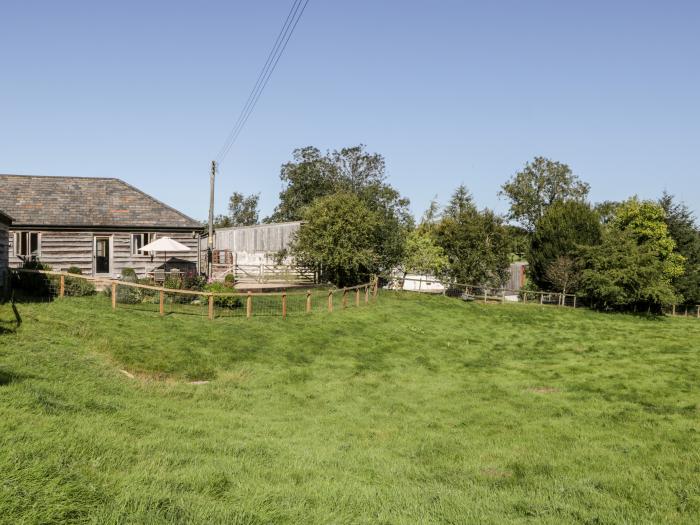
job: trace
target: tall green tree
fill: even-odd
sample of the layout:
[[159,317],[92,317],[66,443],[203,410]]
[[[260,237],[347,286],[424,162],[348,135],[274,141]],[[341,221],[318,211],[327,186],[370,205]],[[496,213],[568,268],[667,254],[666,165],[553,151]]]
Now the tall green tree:
[[634,197],[618,205],[614,217],[604,230],[603,241],[600,245],[581,248],[580,264],[583,268],[581,283],[581,292],[593,306],[606,309],[637,309],[658,311],[662,305],[677,301],[678,297],[672,282],[684,273],[684,258],[675,251],[675,240],[670,236],[663,207],[655,202],[642,201]]
[[670,279],[675,279],[683,275],[685,268],[685,258],[677,252],[675,240],[670,234],[666,219],[666,214],[662,206],[653,201],[643,200],[633,197],[618,206],[615,217],[612,224],[615,228],[632,233],[637,240],[638,244],[647,246],[651,252],[656,254],[662,264],[664,275]]
[[380,212],[373,210],[355,194],[346,191],[318,198],[305,208],[302,217],[306,224],[299,230],[289,252],[298,264],[317,269],[325,279],[339,286],[353,285],[366,280],[372,274],[378,274],[386,272],[400,263],[402,252],[393,258],[387,257],[382,232],[384,218]]
[[580,261],[583,267],[579,288],[579,292],[592,307],[605,310],[633,310],[658,312],[662,305],[674,302],[676,297],[670,278],[666,275],[664,264],[654,247],[648,244],[638,242],[638,238],[633,231],[610,227],[605,230],[602,242],[598,245],[582,247]]
[[279,196],[279,202],[271,217],[267,218],[265,222],[280,222],[301,220],[305,208],[313,203],[315,199],[332,194],[338,190],[338,176],[337,171],[330,161],[327,155],[323,155],[318,148],[310,146],[293,150],[293,160],[281,166],[280,177],[284,187]]
[[269,221],[290,221],[301,220],[305,208],[318,198],[340,192],[352,193],[358,196],[373,208],[380,208],[394,215],[403,222],[411,222],[408,206],[409,201],[401,196],[386,180],[384,159],[380,154],[366,152],[363,144],[359,146],[344,148],[323,154],[316,147],[305,147],[294,151],[294,160],[283,165],[280,174],[284,187],[279,196],[280,201]]
[[616,215],[616,209],[620,206],[621,202],[607,200],[595,204],[594,209],[599,216],[601,224],[610,224],[614,219]]
[[[442,248],[447,257],[448,263],[447,273],[453,282],[481,285],[500,285],[507,277],[509,263],[510,243],[505,225],[500,217],[488,209],[481,211],[472,206],[463,206],[461,211],[446,213],[441,221],[435,227],[435,243]],[[462,189],[458,187],[451,202],[456,200],[464,202]]]
[[406,239],[406,247],[402,264],[404,270],[404,274],[409,273],[439,277],[443,275],[448,266],[448,259],[442,247],[436,243],[433,235],[429,229],[425,228],[417,228],[409,233]]
[[671,194],[664,193],[659,202],[665,213],[665,220],[669,234],[675,242],[677,252],[685,258],[685,272],[673,280],[674,289],[686,304],[700,304],[700,232],[692,211],[683,202],[677,202]]
[[524,168],[503,185],[500,195],[505,196],[510,200],[510,206],[509,219],[516,221],[529,231],[533,231],[537,222],[544,214],[547,208],[556,202],[569,200],[584,201],[590,189],[588,184],[580,180],[572,171],[568,165],[542,157],[535,157],[532,161],[527,163]]
[[472,196],[464,184],[460,184],[451,197],[449,202],[444,210],[444,216],[453,217],[458,217],[460,214],[476,210],[477,209]]
[[408,209],[409,201],[401,196],[386,180],[384,158],[379,154],[366,152],[363,144],[322,154],[317,148],[309,147],[294,151],[294,161],[282,166],[281,177],[285,185],[280,195],[280,202],[270,220],[281,221],[301,220],[308,216],[308,211],[319,199],[339,194],[353,195],[380,218],[375,234],[374,244],[378,267],[389,268],[399,262],[403,256],[406,235],[413,226],[413,219]]
[[234,192],[229,199],[229,213],[230,221],[232,226],[248,226],[258,224],[259,220],[259,194],[254,194],[246,196],[238,192]]
[[[527,255],[528,266],[528,276],[540,289],[550,289],[552,282],[547,274],[550,267],[558,258],[563,257],[573,260],[576,256],[579,246],[586,246],[598,244],[601,240],[602,232],[598,214],[592,210],[588,204],[577,201],[558,201],[548,207],[543,216],[537,222],[531,240]],[[574,288],[569,284],[569,291]]]

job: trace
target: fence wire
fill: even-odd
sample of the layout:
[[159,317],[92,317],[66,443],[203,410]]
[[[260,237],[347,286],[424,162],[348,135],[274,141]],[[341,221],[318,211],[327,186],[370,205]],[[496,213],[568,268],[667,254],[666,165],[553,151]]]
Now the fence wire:
[[48,302],[64,297],[90,296],[100,294],[107,298],[114,309],[140,311],[163,315],[175,314],[214,318],[278,317],[297,316],[309,313],[351,308],[368,304],[373,292],[371,283],[354,288],[325,290],[317,288],[287,292],[226,293],[173,289],[122,281],[98,279],[86,276],[70,275],[57,272],[21,270],[13,270],[13,288],[16,299]]

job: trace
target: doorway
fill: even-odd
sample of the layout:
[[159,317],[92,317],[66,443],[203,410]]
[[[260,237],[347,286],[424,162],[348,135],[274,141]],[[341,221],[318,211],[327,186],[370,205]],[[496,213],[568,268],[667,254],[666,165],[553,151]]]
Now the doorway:
[[95,274],[109,274],[111,270],[111,260],[110,237],[95,237],[94,244]]

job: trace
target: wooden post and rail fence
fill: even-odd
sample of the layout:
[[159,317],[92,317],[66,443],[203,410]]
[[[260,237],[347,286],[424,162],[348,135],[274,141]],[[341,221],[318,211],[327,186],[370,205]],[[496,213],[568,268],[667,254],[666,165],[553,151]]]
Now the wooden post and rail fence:
[[[119,287],[144,290],[157,294],[158,312],[162,317],[166,312],[166,300],[168,296],[190,296],[193,301],[206,299],[207,318],[214,319],[217,315],[216,299],[239,298],[247,319],[256,315],[255,300],[277,298],[279,307],[276,315],[286,318],[289,313],[289,298],[300,298],[298,311],[309,313],[313,311],[314,296],[325,292],[316,289],[293,292],[214,292],[176,289],[112,279],[98,278],[76,274],[39,270],[11,269],[13,273],[40,274],[57,279],[55,295],[62,299],[67,293],[66,279],[82,279],[93,283],[95,287],[109,292],[112,310],[117,310],[119,303]],[[444,295],[455,295],[486,303],[505,303],[515,300],[524,304],[530,303],[546,305],[577,307],[577,295],[548,292],[501,289],[451,283],[446,285],[443,291],[410,290],[421,293],[436,293]],[[346,309],[353,303],[350,299],[350,294],[354,292],[354,306],[359,307],[362,303],[361,297],[364,291],[364,305],[376,299],[380,281],[375,277],[370,282],[351,287],[327,290],[327,305],[325,309],[331,314],[334,310],[335,304],[334,295],[341,294],[341,308]],[[695,318],[700,319],[700,305],[674,305],[663,307],[663,313],[675,317]]]
[[[135,290],[143,290],[157,294],[158,304],[158,312],[162,317],[166,312],[166,297],[171,296],[191,296],[193,301],[206,299],[207,311],[207,316],[210,320],[216,318],[216,300],[237,298],[245,302],[245,318],[252,318],[255,314],[255,298],[277,298],[280,307],[279,313],[283,319],[287,318],[289,311],[289,297],[297,297],[301,299],[302,311],[307,314],[312,312],[314,295],[320,292],[316,290],[305,290],[297,292],[284,291],[280,292],[215,292],[177,289],[106,278],[98,278],[77,274],[40,270],[11,269],[18,274],[38,274],[57,280],[57,289],[55,295],[59,298],[64,298],[66,294],[66,279],[80,279],[93,283],[96,290],[100,289],[109,293],[112,310],[117,310],[119,302],[119,288],[123,287]],[[374,278],[370,282],[350,287],[327,290],[327,312],[334,312],[334,298],[335,294],[341,294],[342,309],[348,308],[348,296],[351,292],[355,293],[355,306],[359,307],[361,303],[360,298],[364,290],[365,305],[370,304],[370,297],[376,298],[378,291],[378,280]]]

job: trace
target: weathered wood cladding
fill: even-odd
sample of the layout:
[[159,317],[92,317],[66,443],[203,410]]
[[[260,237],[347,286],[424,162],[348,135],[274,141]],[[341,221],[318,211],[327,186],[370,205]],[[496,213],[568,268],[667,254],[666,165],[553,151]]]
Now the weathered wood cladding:
[[9,226],[0,218],[0,300],[5,294],[5,286],[7,282],[7,272],[9,256]]
[[[51,231],[31,230],[40,232],[40,254],[38,258],[41,262],[50,265],[54,271],[64,271],[73,266],[77,267],[86,275],[92,275],[95,260],[94,245],[94,237],[106,237],[110,239],[111,252],[109,276],[119,277],[123,268],[133,268],[140,276],[164,263],[164,254],[159,252],[152,255],[131,255],[131,238],[132,234],[149,232],[61,231]],[[175,258],[197,263],[198,249],[198,239],[193,237],[191,232],[162,232],[156,234],[156,238],[167,236],[189,247],[190,252],[167,254],[168,259]],[[9,267],[20,267],[23,261],[13,253],[14,233],[11,231],[9,237]]]
[[289,223],[266,224],[253,226],[217,229],[215,235],[214,248],[218,250],[229,250],[236,253],[273,253],[288,248],[300,226],[302,222],[291,222]]

